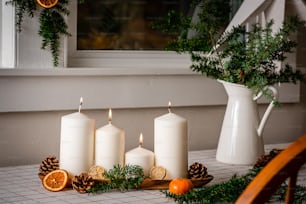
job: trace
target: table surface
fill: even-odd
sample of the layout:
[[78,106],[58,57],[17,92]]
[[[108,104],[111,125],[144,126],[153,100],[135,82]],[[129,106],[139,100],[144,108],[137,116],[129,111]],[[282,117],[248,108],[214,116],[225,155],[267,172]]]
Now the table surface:
[[[139,203],[143,204],[156,203],[160,204],[169,203],[174,203],[174,201],[166,198],[164,194],[157,190],[134,190],[126,192],[110,192],[99,194],[81,194],[73,190],[68,190],[57,192],[50,192],[44,189],[37,175],[39,165],[22,165],[24,166],[0,167],[0,203],[19,203],[17,204],[26,203],[54,203],[58,204],[65,203],[105,203],[109,204],[116,203]],[[216,150],[204,150],[200,151],[193,151],[189,152],[189,165],[195,162],[203,163],[207,168],[209,174],[214,176],[214,178],[208,185],[221,182],[229,179],[235,174],[239,175],[243,174],[252,167],[250,166],[229,165],[217,162],[215,158]],[[302,185],[306,185],[306,166],[304,166],[299,173],[298,184]],[[289,145],[287,144],[280,144],[276,145],[266,145],[265,149],[267,153],[273,148],[283,148]]]

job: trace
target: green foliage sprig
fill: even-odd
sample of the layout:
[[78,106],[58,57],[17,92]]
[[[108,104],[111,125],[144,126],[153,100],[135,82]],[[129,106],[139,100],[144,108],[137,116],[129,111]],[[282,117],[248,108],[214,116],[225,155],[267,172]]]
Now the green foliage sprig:
[[34,14],[37,9],[37,5],[35,1],[27,0],[10,0],[5,2],[7,3],[5,4],[10,4],[14,6],[15,8],[16,14],[15,12],[16,18],[16,23],[17,31],[20,32],[21,32],[21,25],[23,21],[24,15],[27,15],[32,18],[34,17]]
[[[39,20],[40,27],[38,33],[42,38],[42,42],[41,47],[43,49],[50,49],[52,54],[53,60],[53,64],[55,67],[59,65],[60,42],[61,36],[68,36],[72,35],[68,31],[68,26],[64,18],[70,14],[68,8],[69,0],[59,0],[57,4],[53,7],[48,9],[41,8],[36,4],[35,0],[9,0],[5,3],[15,6],[16,14],[16,23],[17,31],[20,32],[22,31],[22,24],[23,20],[26,15],[32,19],[38,12]],[[84,2],[84,0],[78,0],[78,4]]]
[[[295,83],[298,81],[306,82],[305,76],[298,70],[295,71],[291,65],[285,63],[280,69],[277,62],[283,62],[286,58],[288,53],[291,53],[298,43],[290,39],[290,36],[304,26],[305,22],[300,20],[297,16],[287,18],[280,29],[275,32],[272,30],[273,20],[267,22],[266,25],[253,24],[248,32],[244,26],[240,25],[233,28],[229,31],[222,34],[225,25],[228,21],[227,17],[230,11],[230,1],[197,0],[195,9],[197,16],[192,18],[172,11],[163,19],[154,23],[153,27],[167,33],[173,32],[180,34],[176,40],[169,42],[166,50],[173,50],[179,53],[188,53],[192,61],[191,69],[208,77],[225,81],[244,85],[252,90],[255,95],[262,91],[268,85],[272,85],[276,83]],[[271,92],[264,92],[264,94],[269,100],[273,99]]]
[[125,190],[135,189],[139,188],[139,187],[142,182],[144,178],[143,168],[137,165],[127,165],[123,166],[119,165],[115,165],[112,169],[109,170],[104,172],[103,175],[106,179],[108,181],[103,181],[96,184],[87,192],[92,193],[106,192],[112,190],[127,191]]
[[62,14],[67,15],[69,15],[69,11],[65,8],[64,7],[62,8],[57,8],[61,10],[49,9],[45,9],[41,12],[39,17],[40,27],[38,32],[41,37],[43,38],[41,48],[44,49],[50,48],[53,58],[53,62],[54,66],[58,66],[58,62],[60,46],[60,39],[62,35],[69,36],[71,34],[67,32],[68,27],[66,23]]
[[[222,203],[234,203],[249,183],[258,173],[262,168],[251,168],[246,174],[239,176],[235,175],[227,181],[209,186],[200,188],[195,188],[183,195],[175,195],[168,191],[162,191],[167,197],[172,199],[176,202],[181,203],[186,203],[186,204],[190,203],[194,204],[199,203],[203,204]],[[306,203],[306,187],[304,186],[297,185],[295,191],[295,203]],[[287,184],[283,183],[271,199],[274,201],[284,201],[285,199]]]

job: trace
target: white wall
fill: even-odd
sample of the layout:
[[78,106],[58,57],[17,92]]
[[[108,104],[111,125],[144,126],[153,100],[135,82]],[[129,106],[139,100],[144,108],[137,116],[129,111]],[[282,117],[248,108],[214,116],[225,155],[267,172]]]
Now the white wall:
[[[40,111],[38,112],[22,112],[0,113],[0,166],[5,166],[25,164],[33,164],[38,163],[48,155],[59,155],[60,133],[60,117],[73,111]],[[217,148],[218,139],[225,109],[225,106],[196,106],[194,107],[177,107],[172,109],[172,111],[188,119],[189,150],[194,150]],[[306,88],[304,85],[303,90],[304,95],[303,103],[297,104],[285,104],[280,108],[273,110],[271,115],[264,130],[264,139],[266,144],[271,143],[286,143],[292,141],[306,132]],[[113,109],[113,124],[125,130],[126,134],[126,151],[136,147],[137,146],[140,132],[144,134],[144,147],[153,150],[153,132],[154,118],[168,112],[166,107],[164,108],[146,108],[124,109]],[[107,109],[101,109],[97,110],[88,110],[83,112],[89,116],[95,119],[97,128],[107,124]],[[266,107],[265,105],[261,105],[260,109],[261,116]]]
[[[114,70],[123,72],[119,74],[109,70],[99,71],[95,70],[52,68],[50,53],[40,50],[40,42],[37,38],[36,29],[37,23],[26,26],[24,32],[19,35],[18,69],[0,69],[0,166],[38,163],[49,154],[59,155],[60,117],[75,111],[78,105],[79,96],[85,97],[84,112],[96,120],[98,128],[107,122],[107,107],[113,107],[114,116],[113,123],[126,130],[126,150],[134,148],[137,144],[140,131],[144,133],[144,146],[153,150],[153,119],[166,112],[167,101],[171,99],[174,106],[173,111],[187,119],[189,124],[188,130],[190,150],[216,148],[225,108],[226,98],[223,88],[214,81],[206,79],[193,73],[189,69],[172,71],[166,70],[148,71],[144,74],[139,74],[138,70]],[[281,96],[284,103],[282,107],[274,110],[264,131],[266,143],[276,143],[289,142],[306,132],[306,88],[304,84],[300,90],[299,87],[290,90],[298,91],[293,93],[284,86]],[[306,69],[305,57],[306,48],[305,35],[306,31],[302,30],[299,34],[300,43],[298,48],[297,63],[298,67]],[[119,95],[111,94],[106,90],[119,91]],[[264,104],[259,106],[261,115],[265,109]],[[151,89],[151,93],[146,93],[147,89]]]

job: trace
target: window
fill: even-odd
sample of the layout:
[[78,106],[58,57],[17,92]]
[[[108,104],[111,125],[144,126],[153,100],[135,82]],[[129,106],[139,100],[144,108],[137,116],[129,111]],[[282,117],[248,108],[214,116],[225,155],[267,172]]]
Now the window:
[[91,67],[114,68],[139,68],[143,69],[174,68],[188,69],[190,62],[189,56],[185,55],[179,55],[174,52],[167,52],[163,50],[168,41],[175,37],[174,35],[166,35],[156,30],[152,30],[151,23],[157,19],[161,18],[166,15],[169,10],[178,10],[185,13],[190,12],[190,5],[192,0],[183,1],[173,0],[166,1],[158,0],[132,0],[128,1],[110,0],[101,0],[97,1],[87,1],[83,4],[79,5],[72,1],[71,11],[77,10],[77,14],[72,14],[69,18],[70,32],[74,35],[68,39],[68,45],[69,49],[68,56],[68,67]]
[[[188,55],[179,55],[175,52],[163,51],[164,47],[170,40],[177,36],[166,35],[152,29],[151,23],[158,19],[162,18],[171,10],[180,11],[191,16],[193,12],[192,4],[193,0],[130,0],[126,1],[114,0],[98,0],[94,1],[86,1],[82,4],[77,5],[76,1],[72,1],[70,10],[73,11],[69,17],[69,27],[73,36],[68,39],[68,67],[95,67],[124,69],[126,68],[147,69],[188,69],[191,63]],[[233,10],[232,17],[243,1],[241,0],[232,0]]]
[[77,39],[77,49],[80,50],[163,50],[168,41],[176,37],[176,35],[167,35],[151,28],[153,22],[166,16],[169,10],[174,10],[186,13],[190,10],[189,7],[191,1],[185,1],[171,0],[167,1],[157,0],[132,0],[128,1],[112,0],[100,0],[96,1],[86,1],[82,4],[78,4]]

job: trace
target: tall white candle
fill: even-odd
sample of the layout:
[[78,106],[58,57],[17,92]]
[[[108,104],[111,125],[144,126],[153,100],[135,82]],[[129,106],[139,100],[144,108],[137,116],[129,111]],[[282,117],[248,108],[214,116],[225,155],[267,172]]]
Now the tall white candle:
[[153,152],[142,147],[143,141],[143,136],[141,133],[139,140],[139,146],[129,151],[125,154],[125,164],[136,165],[142,166],[144,173],[145,176],[149,176],[149,172],[150,170],[154,165],[154,154]]
[[61,119],[61,128],[60,151],[60,168],[66,170],[73,175],[78,175],[83,172],[87,172],[89,168],[93,165],[94,159],[94,144],[95,122],[93,119],[88,118],[85,114],[81,113],[80,108],[82,104],[82,97],[80,103],[79,112],[77,112],[63,116]]
[[95,153],[95,164],[100,166],[106,169],[107,170],[112,169],[114,165],[120,164],[122,167],[124,164],[125,140],[125,132],[112,124],[111,122],[112,118],[112,112],[110,108],[109,113],[109,124],[106,125],[96,130]]
[[187,124],[187,120],[171,112],[170,107],[170,101],[169,103],[169,113],[156,118],[155,117],[154,124],[154,145],[155,161],[155,165],[164,167],[167,171],[166,179],[183,178],[187,178],[188,164],[188,145]]

